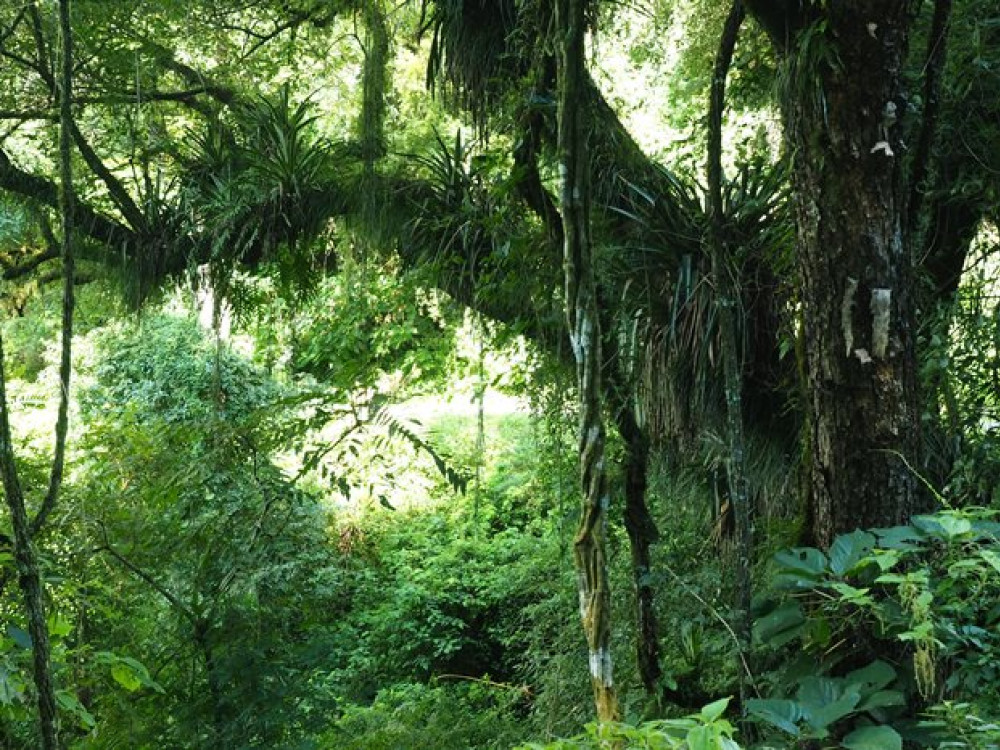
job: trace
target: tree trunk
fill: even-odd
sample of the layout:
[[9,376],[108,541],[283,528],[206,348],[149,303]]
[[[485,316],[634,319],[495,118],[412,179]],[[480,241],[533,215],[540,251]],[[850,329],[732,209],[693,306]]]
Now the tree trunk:
[[911,258],[904,244],[904,203],[899,164],[902,151],[898,121],[906,107],[900,91],[900,73],[908,42],[908,3],[903,0],[867,0],[863,2],[829,4],[827,11],[811,5],[812,22],[802,26],[788,56],[790,86],[783,103],[787,141],[794,158],[793,177],[798,237],[798,260],[806,371],[809,460],[808,470],[812,542],[827,547],[836,534],[860,527],[884,526],[903,522],[914,510],[917,481],[907,464],[918,465],[920,419],[917,396],[914,313],[911,301]]
[[579,457],[583,497],[579,527],[574,542],[574,557],[577,573],[580,614],[589,650],[589,666],[598,718],[603,721],[616,720],[619,715],[610,648],[610,594],[606,563],[606,528],[609,497],[607,486],[604,425],[601,398],[601,336],[597,305],[590,233],[590,207],[587,136],[582,105],[584,69],[584,0],[560,0],[557,5],[557,37],[560,41],[559,90],[559,157],[562,180],[561,196],[564,237],[565,302],[568,327],[577,367],[580,415]]
[[14,558],[27,615],[28,631],[31,638],[35,685],[37,696],[41,737],[41,747],[45,750],[55,750],[58,746],[56,700],[51,676],[50,649],[42,586],[37,556],[31,541],[28,518],[22,489],[14,460],[5,387],[4,354],[0,338],[0,467],[5,498],[10,511],[14,536]]
[[636,601],[636,652],[639,675],[647,694],[659,700],[662,696],[661,685],[662,672],[658,636],[658,621],[655,606],[655,589],[652,582],[650,547],[658,538],[658,531],[646,504],[646,497],[649,444],[636,422],[635,414],[631,406],[620,409],[617,418],[618,427],[626,446],[624,489],[625,502],[624,525],[629,538],[631,559]]
[[62,252],[64,287],[62,314],[62,342],[60,368],[60,396],[56,428],[55,449],[48,488],[34,522],[29,521],[23,490],[15,463],[6,393],[3,346],[0,339],[0,473],[14,533],[14,556],[27,615],[28,629],[32,642],[34,677],[38,705],[41,746],[44,750],[55,750],[59,747],[57,707],[51,669],[50,650],[41,573],[32,539],[42,529],[47,518],[55,506],[62,483],[67,430],[75,274],[72,238],[74,209],[71,161],[71,143],[73,127],[71,112],[71,90],[73,63],[70,0],[60,0],[58,9],[61,47],[60,74],[58,89],[60,104],[60,130],[59,143],[61,187],[59,201],[62,217]]
[[658,635],[658,620],[655,607],[655,589],[652,582],[650,548],[659,538],[659,533],[646,502],[649,442],[636,417],[635,410],[629,402],[631,391],[619,372],[622,365],[613,334],[607,337],[609,354],[606,365],[607,369],[617,381],[606,388],[618,431],[625,445],[625,456],[623,464],[624,483],[624,526],[629,539],[634,589],[635,589],[636,657],[640,679],[647,694],[658,701],[665,697],[661,683],[662,673]]
[[725,24],[715,64],[711,86],[708,124],[707,173],[708,251],[711,258],[714,277],[726,407],[727,467],[729,495],[734,513],[737,543],[736,599],[738,648],[741,704],[746,705],[748,676],[745,667],[750,646],[752,625],[750,606],[751,600],[752,531],[750,501],[745,463],[745,443],[743,427],[742,388],[742,359],[737,342],[737,311],[739,292],[733,277],[738,273],[730,257],[731,249],[726,242],[724,210],[722,192],[723,174],[722,163],[722,125],[725,97],[725,86],[739,32],[745,17],[742,0],[735,0]]

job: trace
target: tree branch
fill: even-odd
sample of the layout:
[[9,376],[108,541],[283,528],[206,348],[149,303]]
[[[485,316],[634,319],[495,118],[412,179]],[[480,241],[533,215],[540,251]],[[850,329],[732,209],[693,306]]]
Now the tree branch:
[[133,229],[141,233],[147,230],[147,224],[146,217],[136,204],[120,180],[116,178],[99,157],[81,133],[75,122],[70,121],[70,130],[73,140],[87,165],[103,182],[116,206]]
[[[57,503],[62,484],[64,472],[72,364],[71,356],[75,301],[75,285],[76,281],[74,245],[75,197],[72,183],[71,134],[75,128],[72,115],[73,44],[69,12],[69,0],[61,0],[59,7],[61,50],[61,72],[58,90],[60,109],[59,151],[60,157],[60,206],[62,229],[61,248],[63,280],[62,322],[59,379],[60,392],[55,431],[55,443],[48,488],[43,501],[30,527],[32,538],[38,534]],[[52,245],[54,238],[45,216],[41,214],[40,219],[47,242]]]
[[25,261],[16,265],[10,264],[4,259],[0,258],[0,266],[3,266],[2,279],[8,281],[18,279],[30,274],[43,264],[51,260],[59,258],[60,252],[58,248],[47,250],[37,254]]
[[[46,179],[27,172],[14,165],[4,151],[0,148],[0,188],[34,200],[44,205],[54,208],[59,207],[58,188],[54,183]],[[121,250],[138,246],[138,235],[136,231],[108,217],[81,203],[77,205],[77,230],[110,248]]]
[[947,54],[947,43],[952,5],[952,0],[936,0],[928,45],[924,84],[924,110],[920,133],[914,153],[910,178],[910,192],[907,216],[907,232],[911,242],[911,250],[915,258],[922,256],[924,243],[921,230],[922,216],[926,196],[930,189],[930,162],[937,131],[942,73]]
[[94,553],[106,553],[114,559],[125,568],[142,580],[161,596],[193,625],[199,624],[199,618],[175,595],[144,570],[119,553],[105,539],[105,545],[93,550]]

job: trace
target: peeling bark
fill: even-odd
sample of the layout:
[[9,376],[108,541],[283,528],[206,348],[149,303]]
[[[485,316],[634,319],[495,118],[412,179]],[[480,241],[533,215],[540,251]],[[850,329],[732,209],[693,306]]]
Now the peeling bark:
[[793,180],[797,225],[807,396],[811,541],[826,547],[836,534],[859,527],[884,526],[905,521],[916,503],[916,482],[902,458],[918,466],[920,421],[917,397],[914,315],[911,298],[912,260],[904,244],[905,201],[898,154],[903,152],[896,112],[901,105],[900,76],[908,40],[908,4],[902,0],[871,0],[823,9],[821,21],[801,33],[810,36],[812,49],[829,49],[827,56],[814,58],[798,74],[810,80],[806,96],[800,86],[787,94],[783,103],[786,137],[794,157]]

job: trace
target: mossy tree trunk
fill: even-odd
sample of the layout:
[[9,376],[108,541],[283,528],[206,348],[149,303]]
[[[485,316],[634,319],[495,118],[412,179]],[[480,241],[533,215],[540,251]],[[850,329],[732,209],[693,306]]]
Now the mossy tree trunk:
[[606,470],[605,435],[601,393],[601,328],[598,314],[590,232],[589,156],[583,102],[585,15],[585,0],[559,0],[557,7],[557,38],[559,42],[559,151],[564,252],[565,302],[568,328],[576,362],[580,413],[579,459],[582,488],[581,519],[573,546],[578,583],[579,607],[589,651],[589,666],[598,718],[604,722],[619,718],[610,646],[610,593],[606,562],[606,530],[609,499]]
[[768,29],[789,67],[783,105],[786,139],[794,162],[792,175],[798,234],[798,261],[805,358],[809,504],[812,541],[826,547],[839,532],[861,527],[892,525],[905,520],[915,509],[917,486],[907,461],[916,466],[920,442],[910,255],[904,241],[905,205],[900,162],[903,151],[899,121],[906,108],[900,82],[912,17],[906,0],[863,0],[839,3],[789,3],[783,16],[773,14],[782,3],[748,0],[748,5]]

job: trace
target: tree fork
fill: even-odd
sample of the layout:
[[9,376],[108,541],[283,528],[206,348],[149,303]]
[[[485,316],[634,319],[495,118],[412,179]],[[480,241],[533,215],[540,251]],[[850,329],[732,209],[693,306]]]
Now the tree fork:
[[577,573],[580,614],[588,646],[591,681],[599,721],[614,721],[620,716],[614,683],[610,639],[610,592],[606,564],[606,529],[609,500],[605,458],[605,431],[601,400],[601,342],[590,234],[590,206],[587,138],[581,106],[584,70],[585,0],[560,0],[557,4],[557,37],[559,41],[559,116],[558,131],[564,249],[565,302],[567,322],[577,367],[580,414],[579,454],[582,495],[581,517],[574,543],[574,557]]

